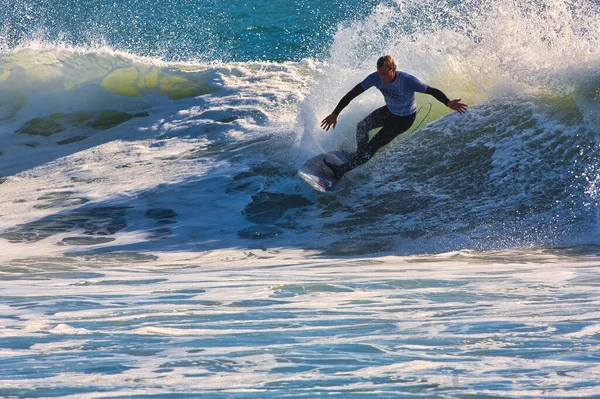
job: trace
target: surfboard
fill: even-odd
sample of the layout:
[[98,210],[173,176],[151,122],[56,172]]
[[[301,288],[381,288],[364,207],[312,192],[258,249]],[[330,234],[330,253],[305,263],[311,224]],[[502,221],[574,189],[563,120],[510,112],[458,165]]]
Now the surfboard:
[[324,162],[325,158],[329,162],[335,164],[342,164],[347,162],[347,157],[342,151],[334,151],[326,153],[320,154],[308,160],[302,165],[298,171],[298,175],[313,188],[320,192],[335,192],[343,190],[348,184],[348,180],[345,176],[340,179],[335,179],[333,172]]

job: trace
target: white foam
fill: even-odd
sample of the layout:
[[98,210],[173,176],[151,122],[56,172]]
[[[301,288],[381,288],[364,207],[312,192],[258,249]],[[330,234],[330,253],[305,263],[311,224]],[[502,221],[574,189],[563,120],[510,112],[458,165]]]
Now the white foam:
[[[503,395],[506,391],[557,398],[568,390],[573,397],[588,395],[594,389],[574,386],[590,384],[598,368],[588,357],[598,337],[598,296],[593,282],[599,273],[595,256],[565,257],[525,250],[496,253],[458,252],[429,256],[338,259],[308,258],[301,252],[278,249],[262,260],[231,250],[199,254],[171,252],[145,265],[124,263],[86,268],[84,261],[77,270],[58,278],[16,279],[1,288],[4,301],[3,316],[9,320],[2,334],[4,340],[27,339],[34,343],[26,349],[12,350],[2,355],[17,361],[25,355],[21,370],[48,370],[56,376],[39,375],[34,379],[0,377],[2,385],[27,383],[30,388],[52,386],[61,389],[97,389],[104,396],[137,394],[158,395],[168,392],[206,392],[261,394],[266,389],[298,393],[316,389],[328,392],[357,389],[385,393],[408,384],[417,393],[434,383],[443,393],[459,388],[472,394]],[[75,374],[71,369],[75,360],[91,367]],[[111,376],[95,370],[93,366],[115,368]],[[97,398],[99,393],[81,394]]]
[[600,324],[592,324],[594,325],[587,326],[583,328],[579,331],[567,334],[566,335],[567,337],[580,338],[588,336],[594,336],[600,334]]

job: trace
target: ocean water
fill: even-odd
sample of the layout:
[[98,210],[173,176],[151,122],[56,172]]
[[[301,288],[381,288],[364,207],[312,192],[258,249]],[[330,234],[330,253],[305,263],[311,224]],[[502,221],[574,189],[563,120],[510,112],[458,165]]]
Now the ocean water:
[[[0,24],[0,397],[13,398],[508,398],[600,398],[600,135],[600,3],[589,0],[357,1],[246,1],[176,0],[84,1],[6,0]],[[365,77],[382,54],[392,54],[401,69],[471,106],[466,114],[450,113],[430,96],[418,95],[417,124],[351,175],[348,189],[333,195],[318,194],[296,176],[297,168],[308,158],[326,150],[353,150],[355,124],[384,101],[379,93],[368,91],[344,110],[334,131],[323,132],[318,125],[345,93]]]

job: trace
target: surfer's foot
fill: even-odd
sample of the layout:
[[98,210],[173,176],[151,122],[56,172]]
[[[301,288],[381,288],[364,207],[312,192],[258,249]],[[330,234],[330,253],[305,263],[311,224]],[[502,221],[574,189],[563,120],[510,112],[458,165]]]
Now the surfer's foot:
[[339,165],[332,163],[328,162],[327,160],[323,160],[324,164],[333,172],[335,178],[339,180],[343,175],[344,173],[341,169]]

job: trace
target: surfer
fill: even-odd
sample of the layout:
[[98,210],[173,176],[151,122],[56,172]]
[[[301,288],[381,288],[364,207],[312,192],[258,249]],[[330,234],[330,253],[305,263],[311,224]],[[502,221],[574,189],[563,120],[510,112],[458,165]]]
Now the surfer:
[[[392,56],[387,55],[380,58],[377,62],[377,71],[369,75],[342,98],[333,112],[321,122],[321,127],[326,131],[336,126],[338,116],[343,109],[356,97],[372,87],[378,88],[384,96],[386,105],[372,112],[358,124],[356,133],[357,149],[355,153],[349,154],[348,162],[342,165],[333,164],[324,160],[325,164],[331,169],[338,180],[347,172],[365,163],[373,157],[377,151],[392,141],[396,137],[410,128],[415,120],[417,110],[415,92],[430,94],[451,109],[463,114],[468,107],[458,99],[451,100],[440,90],[426,85],[413,76],[404,72],[398,71]],[[378,127],[382,129],[369,141],[369,131]]]

